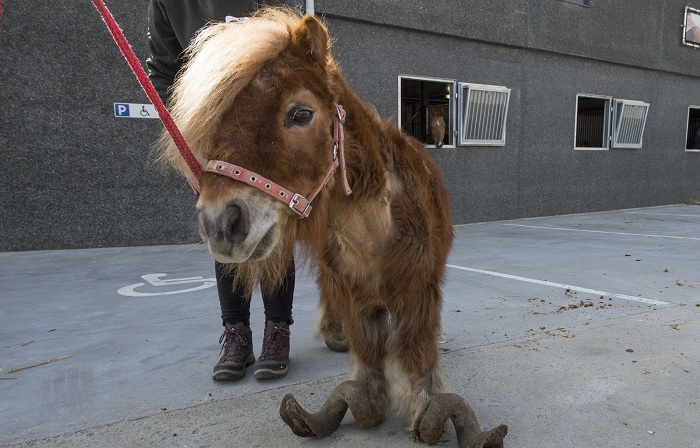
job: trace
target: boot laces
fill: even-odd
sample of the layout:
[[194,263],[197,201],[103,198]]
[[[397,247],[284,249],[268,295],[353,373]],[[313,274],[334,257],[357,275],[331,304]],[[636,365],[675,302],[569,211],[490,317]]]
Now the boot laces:
[[[219,355],[225,352],[226,357],[235,355],[236,348],[242,348],[247,347],[248,343],[247,339],[241,330],[225,328],[219,340],[219,344],[222,344]],[[229,353],[232,349],[234,353]]]
[[284,346],[284,340],[289,337],[291,333],[289,329],[284,327],[276,326],[269,329],[265,336],[262,349],[261,358],[270,357],[274,359],[275,356],[279,355]]

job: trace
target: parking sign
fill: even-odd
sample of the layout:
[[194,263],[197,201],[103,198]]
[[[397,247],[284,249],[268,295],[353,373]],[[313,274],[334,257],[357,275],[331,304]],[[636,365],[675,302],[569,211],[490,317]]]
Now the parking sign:
[[155,108],[152,104],[119,103],[114,103],[114,116],[120,118],[152,118],[156,119],[159,118],[158,114]]

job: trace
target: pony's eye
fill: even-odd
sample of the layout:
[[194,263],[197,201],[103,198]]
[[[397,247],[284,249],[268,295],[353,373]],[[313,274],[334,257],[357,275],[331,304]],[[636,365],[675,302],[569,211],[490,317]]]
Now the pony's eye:
[[291,111],[290,117],[293,122],[297,124],[305,124],[309,123],[313,116],[313,111],[307,109],[299,108]]

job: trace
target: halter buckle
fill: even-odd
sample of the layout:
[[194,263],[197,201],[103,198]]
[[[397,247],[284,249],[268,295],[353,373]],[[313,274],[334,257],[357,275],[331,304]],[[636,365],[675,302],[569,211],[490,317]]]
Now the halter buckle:
[[337,116],[341,124],[345,124],[345,120],[346,114],[342,105],[338,104],[336,104],[336,110]]
[[310,202],[303,196],[298,193],[295,193],[290,201],[287,205],[301,218],[307,218],[309,215],[312,208]]

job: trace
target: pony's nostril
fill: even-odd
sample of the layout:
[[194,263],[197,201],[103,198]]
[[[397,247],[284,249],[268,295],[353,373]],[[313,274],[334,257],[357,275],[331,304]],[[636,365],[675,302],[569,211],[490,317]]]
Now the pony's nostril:
[[205,241],[214,236],[218,233],[218,229],[215,222],[212,220],[208,214],[198,210],[198,221],[199,231],[202,238]]
[[249,230],[249,219],[247,206],[243,202],[236,200],[229,204],[226,208],[221,217],[221,231],[224,237],[229,243],[234,244],[240,243],[242,241],[247,237]]

